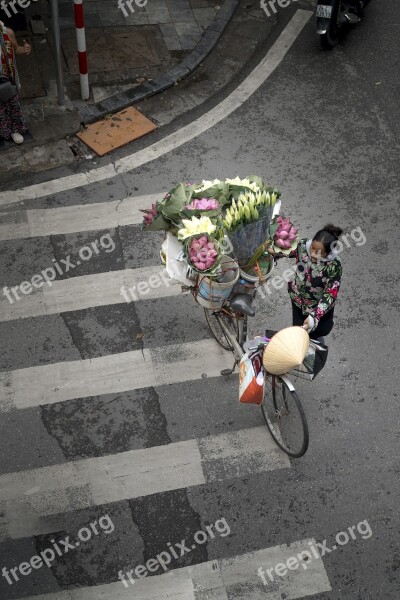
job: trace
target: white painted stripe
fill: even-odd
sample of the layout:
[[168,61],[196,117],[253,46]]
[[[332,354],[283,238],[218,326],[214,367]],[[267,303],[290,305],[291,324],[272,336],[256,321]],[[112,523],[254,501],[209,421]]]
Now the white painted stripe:
[[95,506],[218,481],[222,481],[283,468],[290,468],[289,458],[277,447],[265,426],[261,426],[195,440],[189,440],[151,448],[130,451],[8,474],[0,476],[0,501],[3,513],[0,538],[14,538],[29,537],[65,529],[66,513]]
[[[127,588],[120,581],[105,585],[60,591],[54,593],[30,597],[25,600],[176,600],[190,600],[202,598],[204,600],[232,600],[240,598],[247,600],[294,600],[328,592],[332,590],[322,559],[310,560],[305,570],[302,561],[296,570],[289,570],[281,577],[273,573],[274,581],[264,586],[258,574],[258,568],[271,569],[280,563],[285,563],[289,558],[296,557],[304,550],[309,550],[310,544],[316,544],[314,538],[294,542],[290,545],[280,545],[224,559],[224,558],[174,570],[167,573],[138,580]],[[138,565],[131,565],[133,570]]]
[[85,28],[76,28],[77,48],[79,53],[80,52],[84,52],[87,50],[86,49]]
[[186,126],[161,140],[140,151],[118,160],[113,164],[108,166],[109,172],[105,173],[104,168],[94,169],[86,173],[64,177],[41,184],[37,184],[11,192],[0,192],[0,205],[8,204],[33,197],[41,197],[64,190],[72,189],[91,182],[103,180],[118,173],[125,173],[156,159],[184,144],[203,133],[224,119],[242,105],[265,81],[279,65],[312,15],[313,11],[297,10],[289,23],[257,67],[250,74],[231,94],[218,105],[208,112]]
[[[12,304],[4,294],[4,286],[0,293],[0,322],[86,309],[91,307],[120,304],[127,302],[175,296],[182,294],[181,284],[169,278],[163,266],[146,267],[94,274],[53,281],[50,288],[46,283],[40,288],[25,296],[19,290],[17,293],[20,299],[17,301],[9,289],[9,295],[14,300]],[[194,298],[189,301],[194,302]],[[149,280],[152,286],[148,284]]]
[[14,407],[19,409],[59,402],[71,399],[137,389],[199,379],[203,377],[218,377],[222,368],[231,368],[231,354],[223,351],[213,340],[203,340],[196,342],[166,346],[140,351],[133,351],[85,360],[63,362],[0,373],[0,412]]
[[90,231],[114,228],[119,226],[139,224],[143,222],[143,214],[139,209],[148,208],[153,203],[162,198],[163,192],[157,194],[125,198],[121,200],[84,205],[79,205],[50,209],[39,209],[10,212],[0,214],[0,241],[13,239],[54,235],[85,231]]

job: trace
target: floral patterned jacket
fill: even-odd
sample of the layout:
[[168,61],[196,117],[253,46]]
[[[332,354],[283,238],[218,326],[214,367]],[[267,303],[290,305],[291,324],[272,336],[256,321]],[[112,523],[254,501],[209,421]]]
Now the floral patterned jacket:
[[314,329],[317,327],[320,320],[327,312],[333,308],[337,297],[340,285],[342,272],[341,262],[334,252],[324,259],[317,263],[312,263],[309,251],[312,240],[301,239],[298,244],[297,248],[288,256],[296,258],[296,271],[294,280],[288,283],[288,289],[291,300],[297,307],[301,308],[305,317],[311,315],[314,319],[315,324]]

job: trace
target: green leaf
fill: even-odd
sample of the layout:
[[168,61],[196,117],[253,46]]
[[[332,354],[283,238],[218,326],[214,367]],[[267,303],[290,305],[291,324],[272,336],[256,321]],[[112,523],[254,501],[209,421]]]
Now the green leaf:
[[[193,192],[192,197],[193,199],[198,198],[214,198],[220,203],[221,207],[229,202],[229,185],[223,182],[219,182],[221,183],[217,184],[199,192]],[[193,188],[198,187],[197,185]]]
[[220,209],[210,210],[197,210],[186,209],[184,208],[181,212],[182,219],[183,218],[187,218],[191,219],[193,215],[199,218],[202,216],[207,216],[211,219],[217,217],[221,214],[221,210]]
[[142,228],[147,231],[167,230],[171,230],[172,226],[171,222],[165,219],[163,215],[162,214],[158,214],[153,220],[151,224]]
[[275,220],[273,223],[272,221],[269,227],[269,236],[272,240],[274,236],[279,226],[279,225]]
[[254,175],[250,175],[252,176],[246,176],[245,179],[248,179],[251,183],[255,182],[258,187],[262,188],[264,187],[264,183],[261,177]]
[[191,192],[189,189],[189,194],[186,193],[186,186],[180,182],[176,187],[172,189],[170,193],[170,197],[165,199],[161,200],[157,207],[159,211],[163,214],[165,218],[170,220],[177,225],[181,219],[180,213],[183,207],[186,205]]

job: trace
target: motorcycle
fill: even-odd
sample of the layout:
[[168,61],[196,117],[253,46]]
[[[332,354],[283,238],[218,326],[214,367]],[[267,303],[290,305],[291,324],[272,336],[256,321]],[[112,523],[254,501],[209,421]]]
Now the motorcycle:
[[358,24],[364,18],[364,9],[369,0],[351,0],[346,2],[342,0],[318,0],[316,11],[317,33],[320,37],[322,47],[326,50],[333,49],[339,42],[343,34],[350,26]]

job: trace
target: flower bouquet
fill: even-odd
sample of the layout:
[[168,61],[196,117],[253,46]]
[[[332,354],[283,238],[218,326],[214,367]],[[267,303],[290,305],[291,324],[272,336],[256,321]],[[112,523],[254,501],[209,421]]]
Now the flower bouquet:
[[289,218],[284,218],[281,216],[275,216],[271,222],[268,229],[268,239],[259,246],[245,266],[244,271],[250,274],[255,271],[256,273],[262,267],[264,262],[268,262],[272,261],[272,257],[268,252],[268,248],[272,249],[274,253],[288,255],[297,247],[298,239],[298,229],[293,226]]
[[277,189],[266,185],[260,177],[250,176],[245,178],[204,180],[200,183],[179,183],[162,198],[148,209],[143,209],[144,215],[143,228],[147,230],[166,230],[170,249],[166,260],[168,273],[172,271],[167,264],[179,261],[180,270],[185,269],[185,279],[205,275],[216,280],[222,275],[221,257],[225,254],[230,254],[239,264],[244,274],[250,275],[250,280],[261,280],[271,268],[270,255],[265,251],[272,242],[284,251],[289,250],[289,242],[294,245],[297,231],[289,224],[272,218],[279,213],[279,199],[280,193]]
[[204,274],[210,277],[216,274],[219,268],[222,256],[219,243],[216,239],[211,236],[204,234],[199,234],[199,235],[188,238],[184,244],[185,252],[189,266],[191,267],[193,271],[200,274]]

